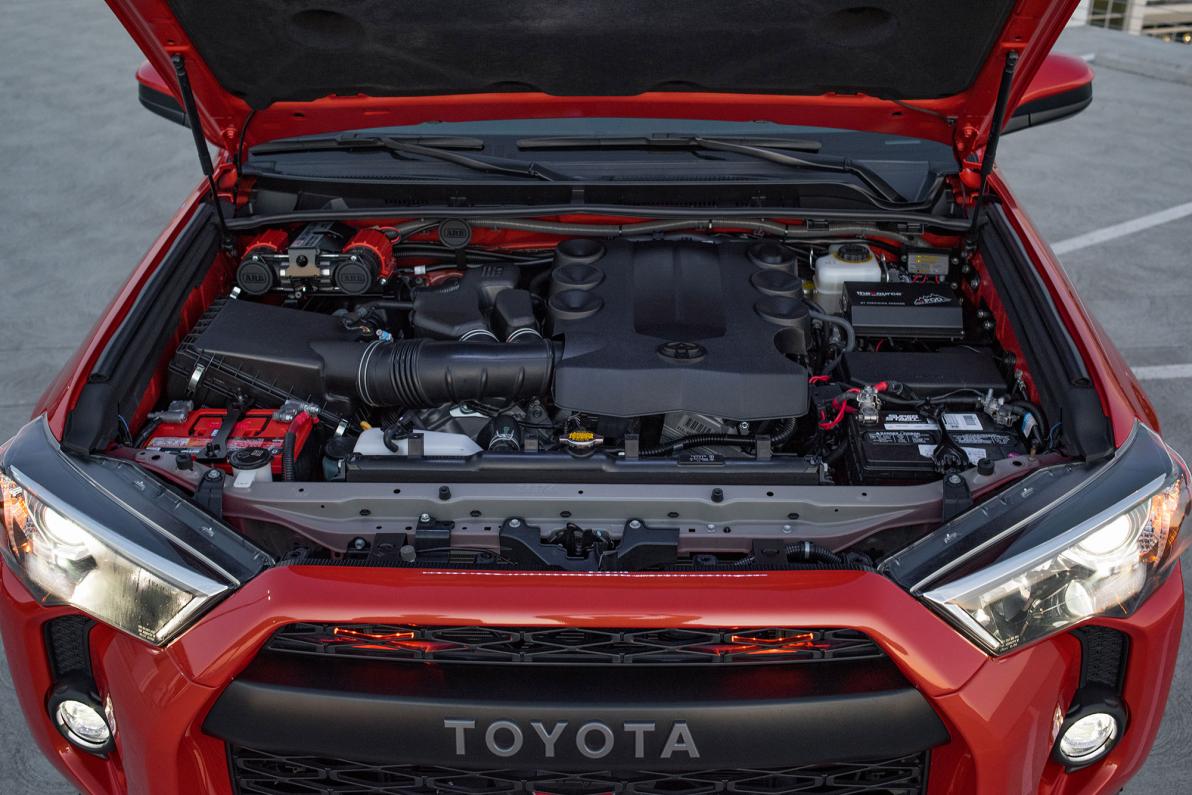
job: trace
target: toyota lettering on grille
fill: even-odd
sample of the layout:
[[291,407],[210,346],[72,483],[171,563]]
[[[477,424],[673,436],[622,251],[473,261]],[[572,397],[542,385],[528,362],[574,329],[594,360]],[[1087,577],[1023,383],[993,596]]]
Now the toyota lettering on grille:
[[[561,743],[574,743],[576,750],[584,757],[595,760],[609,756],[620,743],[631,745],[634,759],[646,759],[648,738],[660,731],[658,723],[650,721],[631,721],[622,723],[618,730],[600,721],[584,722],[572,731],[570,721],[547,722],[534,720],[528,722],[528,730],[520,723],[510,720],[495,720],[481,730],[474,719],[444,719],[444,728],[452,732],[455,755],[464,758],[481,746],[494,756],[504,758],[513,757],[524,750],[528,742],[540,748],[545,759],[555,759]],[[666,730],[666,738],[658,753],[658,759],[669,759],[684,755],[691,759],[700,759],[700,754],[691,731],[685,721],[676,721]]]

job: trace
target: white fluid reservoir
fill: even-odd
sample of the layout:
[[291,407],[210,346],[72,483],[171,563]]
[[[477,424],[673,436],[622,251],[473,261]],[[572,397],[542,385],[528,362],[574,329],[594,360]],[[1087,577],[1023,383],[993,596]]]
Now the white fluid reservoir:
[[829,253],[818,258],[815,263],[814,283],[815,287],[815,300],[825,312],[831,314],[840,312],[843,287],[846,282],[881,282],[883,274],[881,266],[870,247],[862,243],[844,243],[830,246]]
[[[423,454],[427,456],[446,456],[465,457],[481,452],[482,448],[473,441],[469,436],[462,434],[422,430],[414,431],[423,438],[424,449]],[[396,442],[397,451],[391,450],[384,444],[383,431],[377,427],[362,431],[357,440],[353,451],[358,454],[375,456],[398,455],[406,455],[408,451],[408,439],[401,439]]]

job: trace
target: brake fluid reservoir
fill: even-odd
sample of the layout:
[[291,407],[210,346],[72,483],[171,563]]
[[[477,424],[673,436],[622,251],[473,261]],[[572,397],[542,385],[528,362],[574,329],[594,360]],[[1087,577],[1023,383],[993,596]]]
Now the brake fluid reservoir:
[[814,283],[815,287],[815,300],[826,313],[837,313],[841,311],[841,302],[843,287],[846,282],[881,282],[883,273],[880,264],[869,246],[859,243],[844,243],[833,245],[829,248],[829,253],[818,258],[815,263]]

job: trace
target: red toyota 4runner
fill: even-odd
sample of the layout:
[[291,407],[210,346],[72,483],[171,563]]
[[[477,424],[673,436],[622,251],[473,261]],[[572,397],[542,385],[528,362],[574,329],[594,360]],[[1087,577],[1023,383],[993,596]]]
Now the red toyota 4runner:
[[1189,472],[1163,441],[1146,397],[993,167],[1000,134],[1077,113],[1093,99],[1087,65],[1048,53],[1077,0],[864,0],[638,1],[108,0],[148,60],[139,75],[142,103],[192,129],[203,179],[39,403],[34,419],[3,447],[0,630],[32,739],[85,793],[701,795],[712,792],[837,795],[1116,793],[1144,761],[1160,723],[1179,644]]

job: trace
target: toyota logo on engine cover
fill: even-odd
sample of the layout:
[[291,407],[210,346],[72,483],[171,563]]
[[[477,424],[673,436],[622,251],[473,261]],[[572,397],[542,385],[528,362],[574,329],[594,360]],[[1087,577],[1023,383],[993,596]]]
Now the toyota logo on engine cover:
[[564,743],[573,744],[577,752],[589,759],[602,759],[624,744],[624,752],[631,751],[634,759],[647,759],[647,746],[654,748],[658,737],[666,738],[656,753],[658,758],[663,760],[685,756],[691,759],[700,759],[700,754],[691,731],[685,721],[676,721],[666,728],[653,721],[625,721],[615,728],[601,721],[589,721],[572,728],[570,721],[547,721],[532,720],[525,724],[509,720],[497,720],[478,728],[477,721],[468,719],[444,719],[444,728],[452,732],[456,757],[467,757],[482,748],[492,755],[503,758],[513,757],[524,750],[539,751],[546,760],[556,758]]

